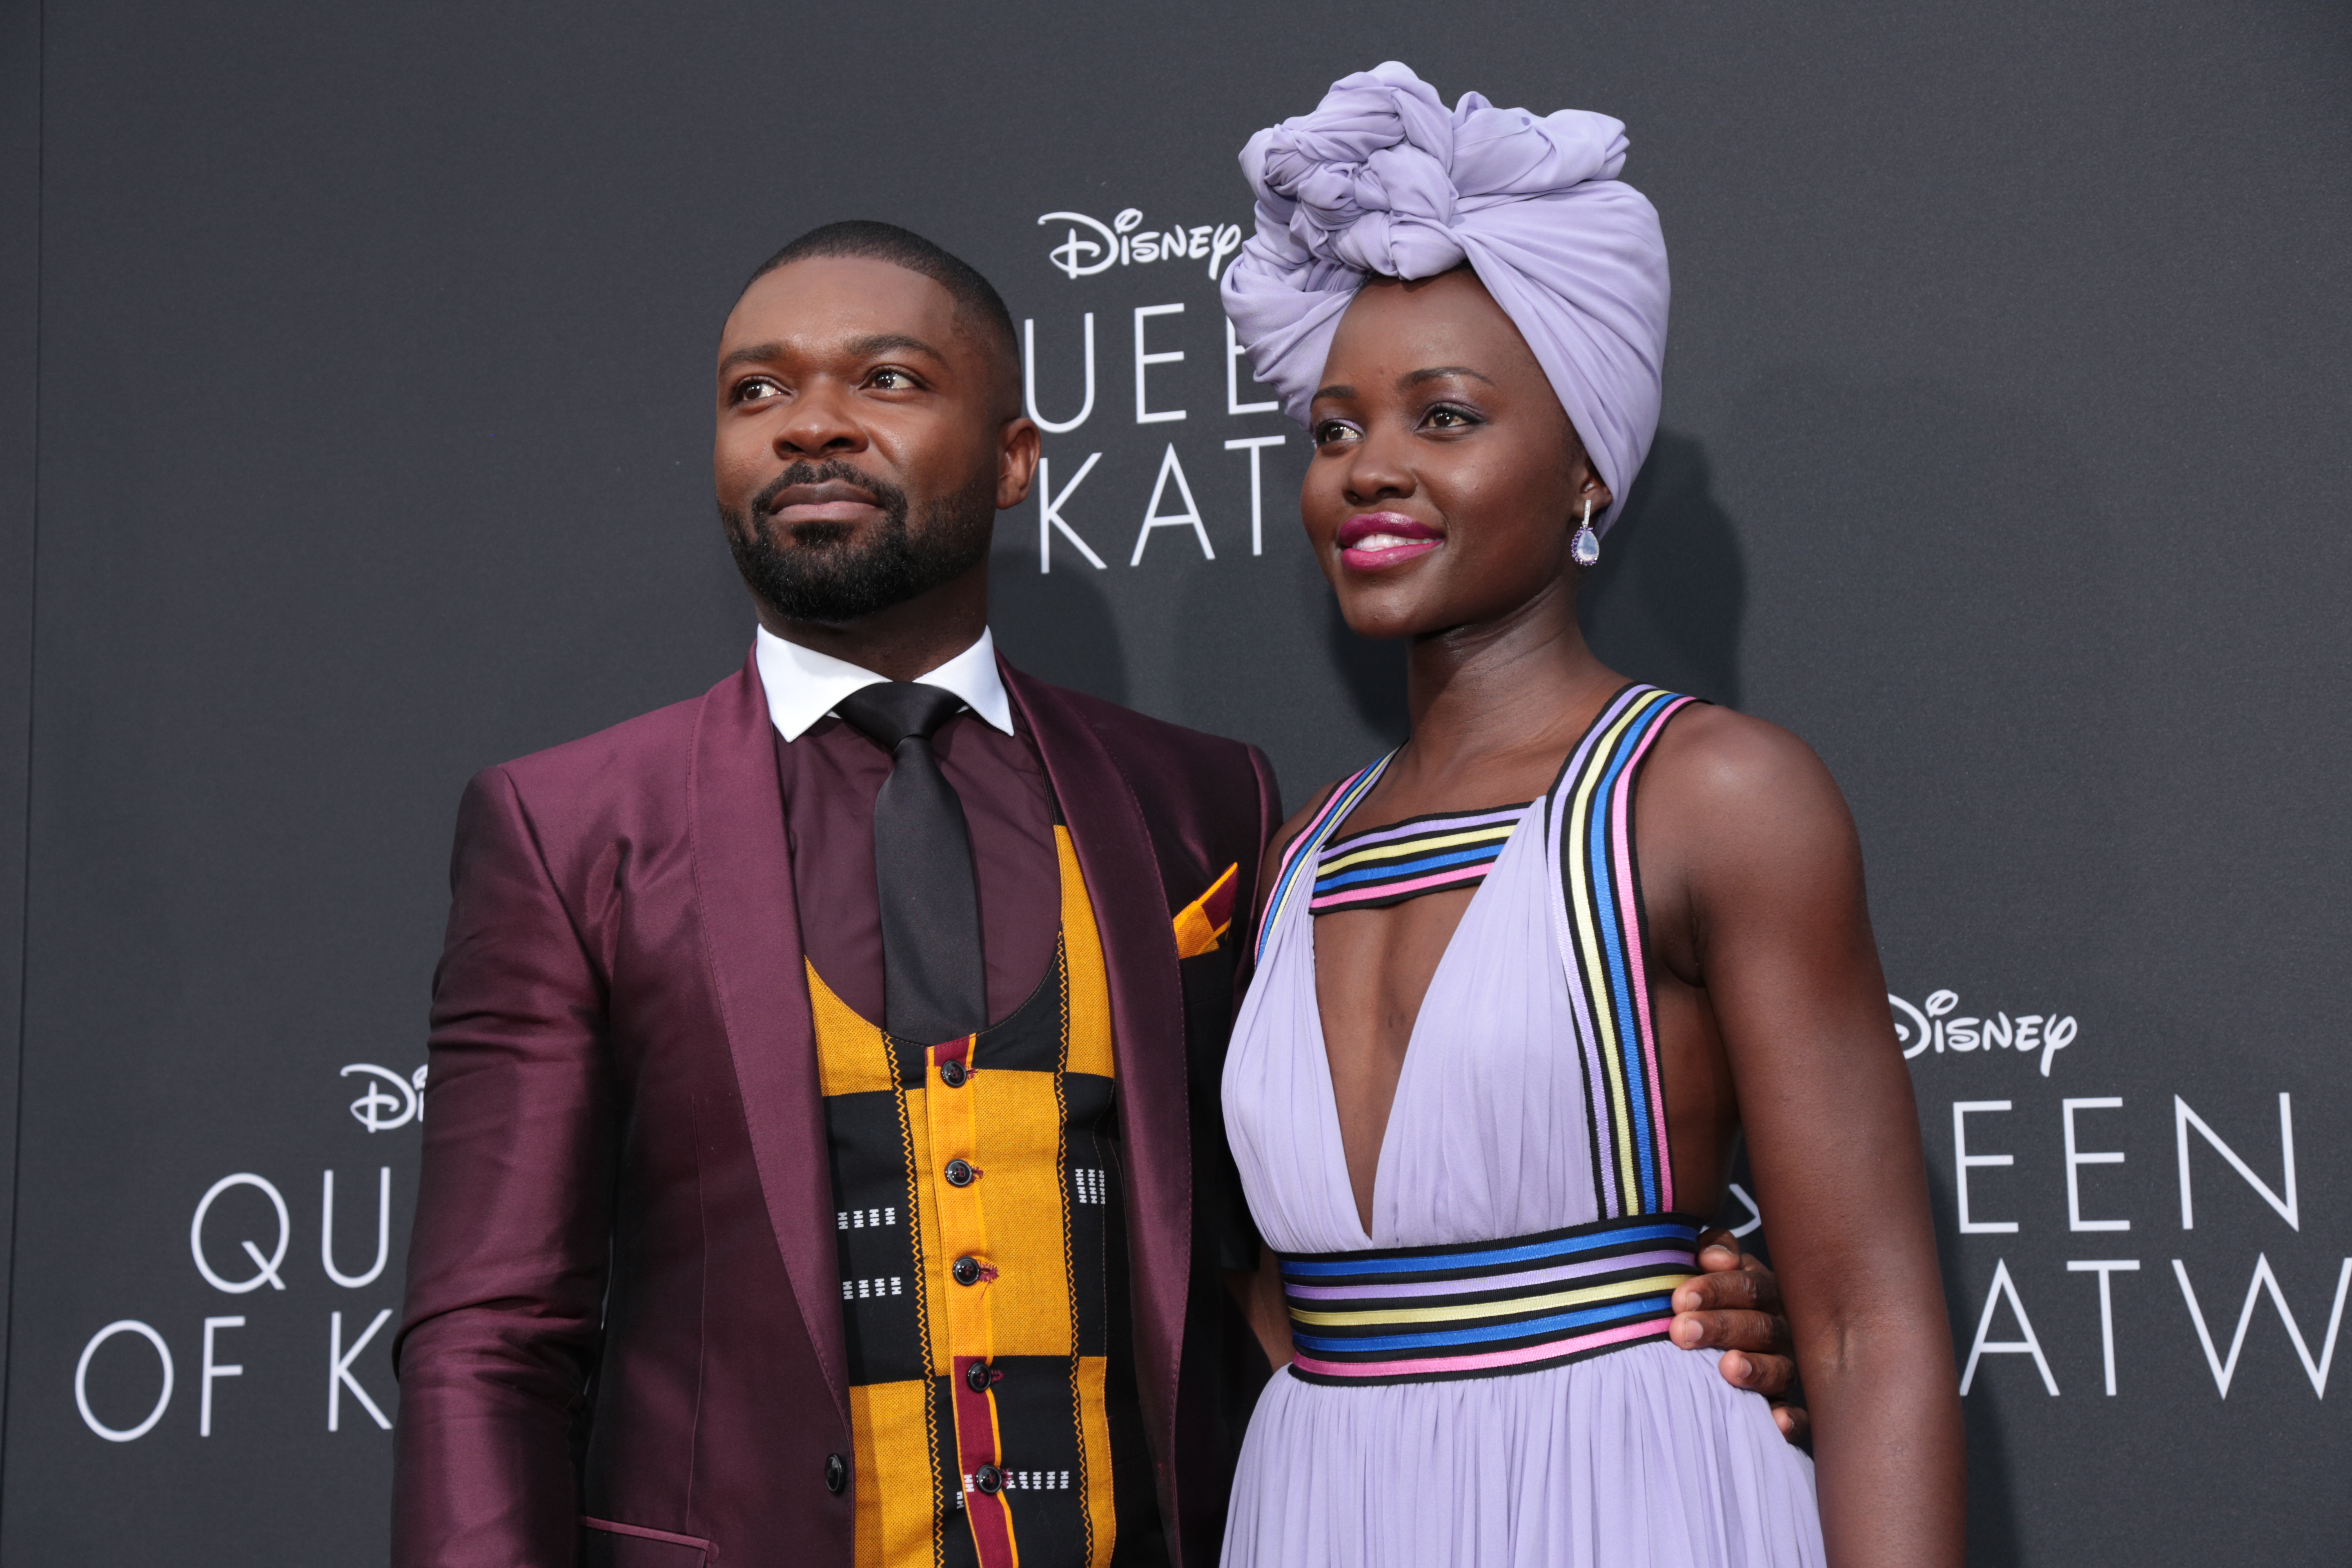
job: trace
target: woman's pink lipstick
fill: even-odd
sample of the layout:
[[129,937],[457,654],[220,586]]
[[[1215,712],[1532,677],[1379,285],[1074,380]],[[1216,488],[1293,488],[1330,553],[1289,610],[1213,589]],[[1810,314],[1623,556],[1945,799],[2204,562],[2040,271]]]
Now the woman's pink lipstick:
[[1352,516],[1339,530],[1337,540],[1342,560],[1351,570],[1372,571],[1395,565],[1428,553],[1444,542],[1444,531],[1393,511]]

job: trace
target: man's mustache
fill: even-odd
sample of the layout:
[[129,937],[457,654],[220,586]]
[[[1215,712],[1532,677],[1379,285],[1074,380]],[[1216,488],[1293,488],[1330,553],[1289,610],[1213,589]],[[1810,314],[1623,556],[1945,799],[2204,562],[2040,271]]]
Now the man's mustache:
[[770,481],[753,497],[752,510],[761,516],[773,513],[783,492],[796,487],[833,483],[849,486],[864,493],[877,508],[893,512],[904,506],[904,494],[896,487],[871,477],[840,459],[830,459],[821,463],[794,462]]

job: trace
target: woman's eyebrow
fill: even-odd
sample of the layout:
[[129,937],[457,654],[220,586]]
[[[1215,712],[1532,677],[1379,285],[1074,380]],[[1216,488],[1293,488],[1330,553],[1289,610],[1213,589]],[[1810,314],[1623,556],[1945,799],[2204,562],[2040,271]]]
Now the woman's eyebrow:
[[1354,385],[1335,384],[1321,388],[1315,393],[1311,401],[1328,398],[1352,399],[1359,395]]
[[1489,385],[1494,384],[1489,378],[1474,369],[1465,366],[1438,366],[1413,371],[1399,378],[1397,384],[1400,389],[1409,389],[1433,380],[1458,377],[1472,379]]

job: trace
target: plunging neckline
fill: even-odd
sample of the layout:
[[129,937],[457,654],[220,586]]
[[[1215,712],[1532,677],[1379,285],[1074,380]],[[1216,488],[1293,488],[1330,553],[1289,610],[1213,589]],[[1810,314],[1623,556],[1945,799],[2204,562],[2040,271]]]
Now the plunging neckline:
[[[1371,1233],[1381,1213],[1381,1176],[1388,1164],[1390,1140],[1409,1075],[1418,1054],[1428,1002],[1454,959],[1457,940],[1494,879],[1493,870],[1513,848],[1529,816],[1546,805],[1551,795],[1548,793],[1526,804],[1486,878],[1475,886],[1442,949],[1410,1026],[1395,1086],[1375,1147],[1370,1224],[1355,1204],[1351,1177],[1345,1181],[1346,1211],[1356,1225],[1365,1247],[1376,1245]],[[1321,921],[1299,910],[1307,927],[1309,991],[1317,1058],[1320,1065],[1324,1111],[1329,1121],[1345,1176],[1348,1147],[1338,1108],[1336,1084],[1320,1005],[1319,962],[1316,931]],[[1338,836],[1336,832],[1312,849],[1317,858]]]
[[[1337,1091],[1321,1009],[1319,957],[1315,929],[1318,920],[1303,906],[1286,908],[1283,890],[1277,889],[1275,917],[1307,922],[1308,999],[1325,1112],[1338,1150],[1347,1213],[1366,1247],[1378,1245],[1371,1235],[1381,1215],[1381,1176],[1388,1165],[1398,1107],[1416,1059],[1429,998],[1448,973],[1462,928],[1476,911],[1531,814],[1548,821],[1553,802],[1629,692],[1658,689],[1626,681],[1605,699],[1563,757],[1549,788],[1528,804],[1447,937],[1410,1026],[1394,1090],[1376,1143],[1370,1223],[1358,1209],[1347,1159],[1347,1144],[1337,1104]],[[1360,796],[1318,825],[1315,842],[1298,846],[1302,863],[1294,863],[1295,870],[1311,879],[1322,855],[1361,801]],[[1361,786],[1367,795],[1401,751],[1399,747],[1372,764],[1370,782]],[[1360,831],[1377,833],[1414,818],[1408,818]],[[1339,787],[1346,790],[1358,783],[1352,779]],[[1675,707],[1689,699],[1675,699]]]

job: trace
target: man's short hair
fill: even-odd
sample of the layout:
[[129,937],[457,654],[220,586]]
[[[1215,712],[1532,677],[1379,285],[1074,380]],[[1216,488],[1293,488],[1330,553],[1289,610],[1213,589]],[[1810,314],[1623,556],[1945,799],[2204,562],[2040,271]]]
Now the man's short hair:
[[1018,398],[1019,353],[1012,318],[999,292],[978,270],[932,241],[899,226],[875,220],[845,220],[822,226],[799,236],[765,260],[746,281],[746,288],[772,271],[803,258],[838,257],[882,260],[929,279],[947,290],[954,301],[958,316],[983,340],[993,343],[1008,397]]

